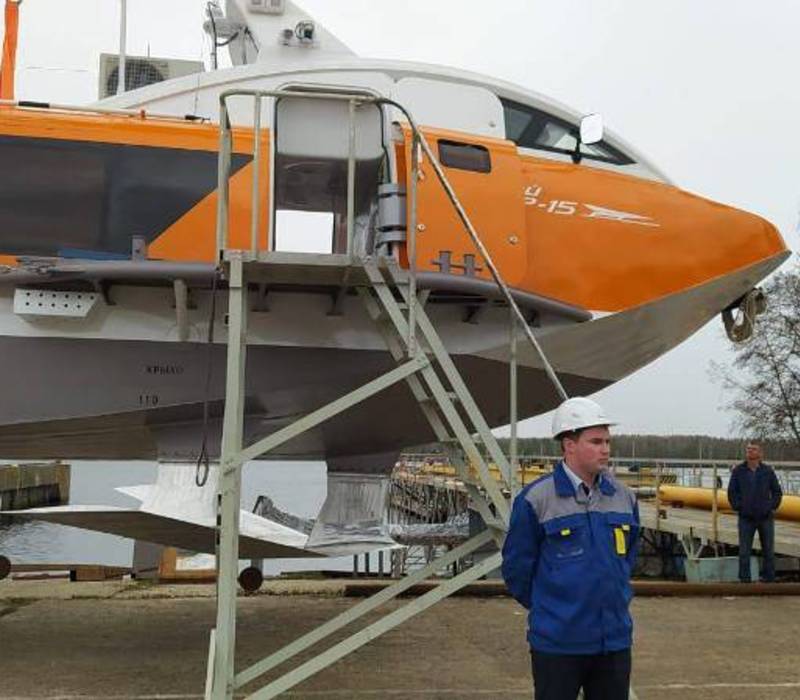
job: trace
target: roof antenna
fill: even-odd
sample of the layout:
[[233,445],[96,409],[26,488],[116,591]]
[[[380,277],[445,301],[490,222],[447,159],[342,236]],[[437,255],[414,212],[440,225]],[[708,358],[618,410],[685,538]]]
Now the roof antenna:
[[120,0],[120,29],[119,52],[117,95],[123,94],[126,89],[126,50],[127,6],[127,0]]

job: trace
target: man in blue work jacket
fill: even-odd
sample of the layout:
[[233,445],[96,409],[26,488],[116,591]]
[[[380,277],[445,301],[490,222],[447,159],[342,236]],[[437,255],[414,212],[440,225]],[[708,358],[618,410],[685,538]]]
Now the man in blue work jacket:
[[751,582],[750,563],[754,534],[758,530],[763,560],[761,579],[772,583],[775,579],[774,548],[774,513],[780,505],[783,493],[775,473],[771,467],[761,461],[762,457],[761,446],[757,441],[750,441],[746,447],[746,460],[733,469],[728,487],[728,496],[731,507],[738,513],[739,557],[739,579],[743,582]]
[[508,534],[504,543],[502,574],[513,597],[529,611],[527,639],[530,643],[536,700],[575,700],[582,688],[587,700],[628,700],[631,668],[632,623],[628,608],[632,596],[630,577],[637,546],[639,519],[635,496],[606,470],[610,451],[609,418],[597,403],[585,398],[571,398],[560,405],[553,418],[553,437],[561,442],[563,457],[552,472],[524,488],[514,501]]

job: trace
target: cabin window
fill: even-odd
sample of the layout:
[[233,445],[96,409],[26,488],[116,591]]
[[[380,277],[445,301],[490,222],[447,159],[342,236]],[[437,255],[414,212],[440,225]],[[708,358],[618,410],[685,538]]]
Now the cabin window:
[[447,167],[483,173],[489,173],[491,169],[491,161],[488,149],[479,145],[446,140],[438,141],[439,159],[442,164]]
[[[519,147],[544,150],[566,154],[574,153],[579,126],[535,108],[508,100],[501,99],[504,111],[507,139],[514,141]],[[636,162],[628,156],[604,141],[594,144],[580,146],[583,158],[624,165]]]

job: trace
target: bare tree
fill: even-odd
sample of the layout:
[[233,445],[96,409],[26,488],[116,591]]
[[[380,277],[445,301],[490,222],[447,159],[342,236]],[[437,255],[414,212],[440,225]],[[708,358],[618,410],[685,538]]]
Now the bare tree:
[[764,286],[768,305],[755,322],[754,332],[749,339],[736,345],[733,366],[728,368],[715,364],[714,373],[721,377],[723,386],[735,396],[729,405],[737,413],[737,424],[746,434],[778,440],[787,440],[800,446],[800,266],[777,274]]

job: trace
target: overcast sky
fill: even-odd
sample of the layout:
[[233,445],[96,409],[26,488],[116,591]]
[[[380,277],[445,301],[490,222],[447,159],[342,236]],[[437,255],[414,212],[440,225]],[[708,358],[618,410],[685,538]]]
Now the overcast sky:
[[[796,227],[800,205],[800,96],[794,73],[800,62],[800,3],[793,0],[772,0],[760,4],[747,0],[549,0],[509,0],[492,3],[463,0],[306,0],[300,4],[359,55],[445,64],[495,76],[541,92],[584,112],[602,112],[606,124],[649,157],[682,188],[757,213],[777,225],[792,248],[800,249]],[[25,0],[22,6],[16,94],[19,98],[81,103],[96,100],[98,53],[118,50],[119,0]],[[713,322],[690,340],[639,373],[596,395],[620,421],[622,432],[730,434],[731,416],[723,409],[728,397],[709,378],[709,362],[731,359],[720,321]],[[129,0],[128,51],[132,53],[208,60],[208,42],[201,29],[205,0]],[[547,418],[525,422],[520,433],[535,435],[547,433]]]

